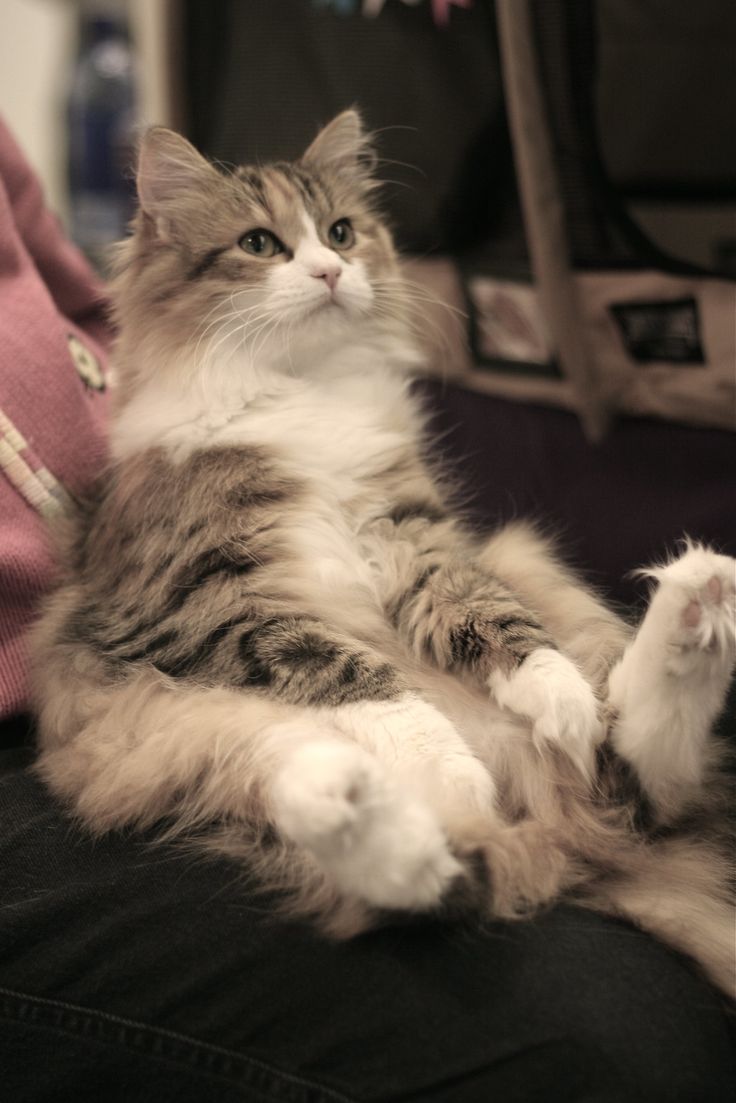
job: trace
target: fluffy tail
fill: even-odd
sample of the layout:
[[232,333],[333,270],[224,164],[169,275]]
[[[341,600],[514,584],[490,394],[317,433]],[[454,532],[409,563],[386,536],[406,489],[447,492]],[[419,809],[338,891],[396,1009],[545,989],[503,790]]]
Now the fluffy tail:
[[697,962],[712,982],[732,999],[736,998],[736,906],[731,890],[733,869],[730,861],[716,845],[693,839],[673,838],[647,844],[638,850],[628,870],[587,888],[579,899],[580,903],[594,910],[627,919]]

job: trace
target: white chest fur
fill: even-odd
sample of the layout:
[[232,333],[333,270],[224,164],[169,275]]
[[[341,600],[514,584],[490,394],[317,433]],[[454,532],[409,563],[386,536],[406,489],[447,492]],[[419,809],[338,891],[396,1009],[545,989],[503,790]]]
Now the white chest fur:
[[405,372],[376,365],[375,356],[352,357],[349,371],[322,370],[300,378],[280,373],[265,377],[257,393],[245,396],[230,388],[218,395],[198,387],[183,391],[162,382],[149,385],[125,410],[116,427],[113,447],[120,458],[146,447],[163,446],[175,462],[183,462],[198,448],[253,446],[261,448],[305,488],[302,504],[284,511],[282,532],[297,555],[290,566],[296,589],[313,591],[315,599],[354,606],[377,607],[373,569],[362,553],[357,535],[364,521],[384,504],[384,474],[412,452],[421,422],[410,396]]
[[292,393],[279,395],[264,403],[257,403],[217,433],[218,443],[240,443],[261,445],[330,496],[341,503],[353,497],[359,488],[391,468],[411,445],[414,430],[403,383],[384,377],[382,390],[374,379],[368,382],[354,379],[335,384],[307,384]]
[[268,449],[307,486],[304,502],[285,519],[290,544],[297,553],[294,582],[298,593],[312,592],[317,600],[343,612],[338,618],[349,624],[357,608],[379,610],[380,600],[375,588],[376,573],[360,547],[359,532],[366,519],[384,505],[384,475],[412,449],[416,428],[404,381],[388,378],[353,379],[330,384],[313,384],[235,419],[222,433],[229,442],[257,444]]

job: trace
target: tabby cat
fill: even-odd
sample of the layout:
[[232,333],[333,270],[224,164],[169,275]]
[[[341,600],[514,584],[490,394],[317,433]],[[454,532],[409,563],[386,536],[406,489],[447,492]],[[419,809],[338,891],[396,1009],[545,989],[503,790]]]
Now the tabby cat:
[[697,545],[651,573],[659,586],[636,634],[558,561],[550,543],[519,522],[481,539],[454,516],[446,486],[427,456],[423,416],[410,385],[421,360],[415,343],[418,294],[404,283],[390,236],[377,208],[374,153],[356,112],[333,119],[297,162],[226,170],[208,163],[180,135],[155,127],[142,140],[137,178],[140,207],[131,237],[120,246],[113,291],[119,334],[115,358],[117,401],[110,467],[70,525],[61,580],[35,632],[36,695],[41,747],[37,770],[92,831],[155,825],[164,837],[192,839],[239,859],[296,914],[314,914],[326,931],[345,936],[400,913],[482,914],[515,919],[559,898],[630,919],[694,958],[724,991],[733,985],[733,911],[722,813],[720,753],[710,730],[723,702],[735,656],[734,561]]

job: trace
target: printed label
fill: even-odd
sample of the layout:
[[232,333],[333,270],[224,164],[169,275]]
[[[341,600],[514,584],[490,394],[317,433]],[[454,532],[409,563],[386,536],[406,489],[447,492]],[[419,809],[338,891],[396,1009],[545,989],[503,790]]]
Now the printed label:
[[700,334],[698,305],[695,298],[689,297],[675,300],[650,302],[644,301],[611,304],[609,308],[617,324],[629,355],[639,363],[661,361],[685,364],[705,364],[705,359]]

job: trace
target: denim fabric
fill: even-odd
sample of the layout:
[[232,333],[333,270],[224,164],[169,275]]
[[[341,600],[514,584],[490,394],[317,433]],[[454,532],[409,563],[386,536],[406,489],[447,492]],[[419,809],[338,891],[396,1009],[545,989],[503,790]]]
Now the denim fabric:
[[303,925],[279,920],[232,863],[200,857],[124,832],[93,841],[70,821],[9,749],[0,785],[0,1099],[23,1103],[71,1100],[80,1103],[198,1103],[240,1101],[291,1103],[410,1103],[525,1103],[579,1100],[594,1103],[688,1103],[732,1100],[736,1066],[724,1003],[682,959],[631,927],[571,908],[555,908],[531,923],[489,925],[483,930],[423,922],[383,929],[345,943],[329,943]]

